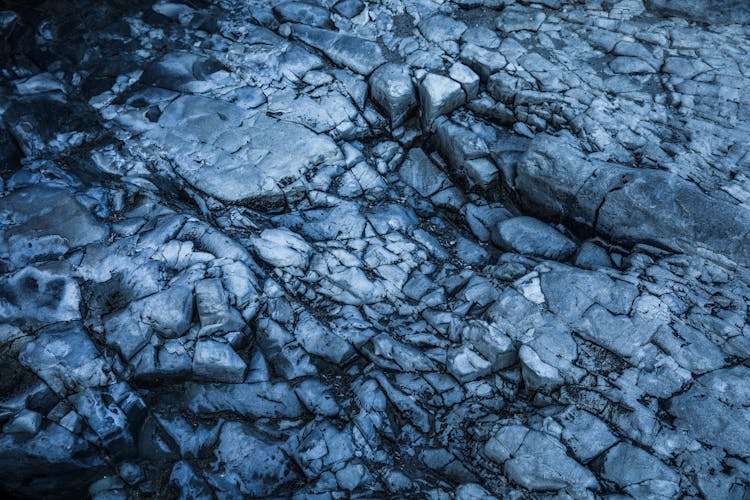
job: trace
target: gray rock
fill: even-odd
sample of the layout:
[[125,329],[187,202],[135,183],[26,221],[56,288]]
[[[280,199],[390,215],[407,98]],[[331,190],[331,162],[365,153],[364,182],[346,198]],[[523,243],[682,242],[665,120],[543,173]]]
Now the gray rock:
[[372,98],[384,111],[390,122],[392,128],[396,128],[404,122],[407,116],[417,103],[416,92],[410,76],[408,66],[391,63],[386,63],[373,72],[369,79],[370,91]]
[[439,119],[435,125],[437,136],[437,145],[439,150],[446,158],[449,164],[456,174],[465,180],[470,187],[477,185],[485,190],[498,179],[498,169],[488,158],[489,150],[486,143],[481,137],[470,130],[445,119]]
[[558,490],[568,488],[595,489],[599,486],[594,475],[566,454],[564,446],[550,435],[518,425],[513,425],[502,429],[485,444],[484,453],[492,460],[504,466],[505,473],[510,479],[524,487],[533,491]]
[[256,418],[298,418],[305,412],[292,387],[285,383],[263,383],[227,384],[188,384],[183,395],[186,407],[198,415],[210,415],[225,412],[231,412],[240,416]]
[[456,487],[455,496],[456,500],[493,500],[498,497],[492,495],[480,485],[475,483],[466,483]]
[[618,241],[629,244],[639,241],[650,241],[673,249],[690,251],[697,244],[734,259],[747,260],[750,250],[745,235],[750,224],[750,211],[710,197],[688,182],[668,172],[628,168],[596,160],[589,160],[573,148],[568,141],[560,137],[538,136],[518,166],[516,188],[545,213],[557,217],[563,217],[589,225]]
[[499,72],[506,67],[508,63],[505,57],[497,49],[487,49],[471,43],[467,43],[462,47],[459,60],[474,71],[481,77],[482,81],[487,82],[491,76]]
[[330,23],[328,10],[324,8],[310,3],[294,1],[289,1],[276,5],[273,9],[275,14],[283,21],[295,23],[299,23],[311,26],[323,28],[330,27]]
[[229,306],[227,295],[220,280],[216,278],[198,280],[195,284],[195,290],[196,306],[201,324],[201,334],[224,333],[239,331],[245,326],[245,322],[237,310]]
[[[222,428],[219,438],[219,444],[215,451],[216,462],[214,466],[217,471],[208,478],[213,487],[230,495],[236,492],[244,496],[259,497],[271,495],[282,486],[291,482],[298,478],[289,458],[282,450],[280,443],[274,442],[260,435],[246,424],[239,422],[227,422]],[[252,456],[252,461],[246,458]]]
[[702,442],[723,448],[729,453],[744,456],[750,455],[749,441],[750,429],[747,416],[742,409],[749,399],[747,390],[743,383],[750,370],[743,366],[714,371],[700,377],[688,391],[673,398],[670,403],[669,412],[676,417],[676,428],[685,430]]
[[167,289],[145,298],[140,301],[141,318],[143,322],[152,326],[155,331],[167,338],[175,338],[183,335],[191,325],[193,312],[193,289],[183,285],[173,285]]
[[407,156],[399,170],[399,174],[401,178],[405,183],[413,188],[421,195],[426,197],[434,194],[449,185],[448,177],[434,165],[421,148],[414,148],[409,151]]
[[602,477],[615,483],[631,495],[635,497],[650,496],[666,498],[677,498],[680,492],[679,475],[672,469],[659,460],[642,449],[626,443],[620,443],[608,451],[604,459]]
[[127,309],[109,316],[104,323],[107,344],[117,349],[120,354],[125,360],[129,360],[149,342],[153,333],[151,327],[140,321],[136,315]]
[[40,428],[42,420],[42,415],[32,410],[25,409],[20,412],[9,422],[3,427],[3,432],[10,434],[35,434]]
[[463,346],[450,350],[447,355],[447,366],[448,372],[458,379],[461,382],[468,382],[482,377],[488,374],[492,371],[493,367],[492,363],[475,352],[468,346]]
[[210,488],[204,479],[197,475],[186,461],[178,461],[173,467],[169,479],[170,484],[173,484],[179,491],[181,496],[185,498],[210,498],[212,493]]
[[222,343],[212,340],[201,340],[196,343],[192,366],[194,374],[198,377],[208,380],[232,383],[238,383],[243,381],[245,372],[247,367],[244,361],[228,344]]
[[750,10],[745,3],[736,0],[727,2],[716,0],[698,0],[689,3],[685,3],[678,0],[646,0],[645,4],[649,10],[657,13],[671,15],[683,16],[689,19],[703,22],[707,21],[713,23],[747,23],[750,19]]
[[540,390],[546,392],[552,391],[563,384],[564,380],[557,367],[548,364],[541,360],[540,356],[531,348],[524,345],[519,350],[519,356],[521,363],[523,379],[526,386],[532,390]]
[[434,363],[417,349],[398,341],[384,332],[375,336],[371,339],[372,349],[372,353],[375,357],[374,362],[378,363],[380,358],[386,361],[386,366],[390,368],[394,366],[404,371],[432,371],[435,367]]
[[586,411],[571,406],[556,417],[564,429],[561,436],[563,441],[572,451],[575,457],[582,463],[586,463],[617,442],[617,439],[604,422],[599,418]]
[[309,45],[321,51],[335,63],[345,66],[357,73],[367,76],[385,62],[380,46],[374,42],[353,36],[339,33],[332,31],[300,25],[294,25],[292,29],[294,36]]
[[360,14],[366,5],[360,0],[342,0],[334,5],[333,10],[339,14],[345,17],[350,19]]
[[277,229],[266,229],[257,237],[252,240],[253,245],[260,258],[271,265],[278,267],[295,267],[303,269],[307,267],[312,249],[303,238],[291,231],[285,228]]
[[29,342],[19,357],[20,362],[31,370],[57,394],[63,396],[70,392],[90,387],[102,386],[111,382],[107,364],[80,325],[75,323],[59,323],[44,329],[38,333],[35,339]]
[[308,312],[302,312],[300,316],[294,332],[295,337],[302,347],[309,353],[323,358],[339,366],[341,366],[350,360],[355,355],[352,345],[324,325]]
[[497,49],[500,45],[500,40],[495,31],[492,29],[482,26],[468,28],[461,36],[461,40],[466,43],[470,43],[489,49]]
[[467,28],[465,23],[447,16],[438,14],[429,17],[420,22],[419,28],[423,35],[430,41],[438,44],[450,40],[458,40]]
[[[61,487],[70,492],[78,492],[85,497],[88,484],[105,472],[106,467],[103,458],[97,455],[84,439],[75,435],[63,427],[51,422],[49,425],[29,439],[20,440],[12,434],[0,435],[0,476],[5,487],[11,490],[31,494],[58,495]],[[44,471],[44,476],[40,475],[39,471]]]
[[427,127],[431,127],[434,120],[440,116],[450,113],[465,102],[466,96],[459,83],[447,77],[431,73],[423,78],[419,85],[420,104],[423,122]]
[[[105,239],[108,235],[108,229],[97,221],[87,210],[66,191],[58,188],[40,185],[18,190],[0,199],[0,209],[6,221],[0,235],[0,254],[11,260],[15,265],[22,265],[44,256],[61,255],[72,249]],[[66,220],[67,224],[59,224],[60,220]]]
[[606,250],[592,242],[586,241],[580,247],[575,259],[575,266],[588,269],[611,268],[613,264]]
[[460,83],[467,97],[467,100],[471,100],[477,97],[479,91],[480,77],[466,65],[457,62],[450,67],[449,74],[450,78]]
[[493,369],[497,370],[504,369],[514,364],[517,360],[517,353],[510,338],[505,335],[496,327],[490,324],[476,320],[470,322],[464,328],[462,332],[462,337],[465,342],[469,342],[474,348],[478,352],[492,364]]
[[73,321],[81,318],[80,305],[81,298],[78,284],[63,272],[57,271],[53,268],[48,270],[31,267],[25,267],[7,279],[0,279],[0,286],[5,290],[2,310],[0,310],[0,321],[26,324],[30,326],[39,327],[62,321]]
[[285,195],[298,197],[308,189],[306,183],[292,182],[309,170],[321,165],[334,166],[341,165],[343,158],[336,144],[327,136],[317,134],[298,124],[274,119],[262,114],[253,119],[244,120],[244,111],[237,106],[219,100],[196,96],[182,96],[169,105],[159,120],[160,127],[149,132],[149,139],[159,145],[175,163],[177,172],[195,188],[209,195],[228,202],[246,202],[261,207],[280,203]]
[[517,252],[522,254],[557,260],[565,260],[573,254],[577,247],[573,241],[541,221],[527,216],[521,216],[505,220],[497,224],[495,231],[492,235],[492,239],[495,244],[504,249]]
[[209,89],[215,84],[211,80],[211,75],[223,69],[222,65],[215,59],[198,54],[183,51],[169,53],[146,67],[141,77],[141,82],[146,85],[155,86],[177,91],[190,92],[204,92]]
[[546,18],[544,11],[533,9],[525,9],[515,6],[511,6],[503,11],[502,15],[497,19],[497,29],[503,32],[508,33],[525,30],[531,31],[535,31],[539,29]]

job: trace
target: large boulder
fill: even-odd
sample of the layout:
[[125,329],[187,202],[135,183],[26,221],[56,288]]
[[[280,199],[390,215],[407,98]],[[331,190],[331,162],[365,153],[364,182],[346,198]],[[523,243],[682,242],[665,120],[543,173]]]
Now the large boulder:
[[530,148],[518,164],[515,187],[523,203],[532,210],[551,217],[562,218],[588,226],[621,243],[630,244],[645,242],[683,252],[694,252],[698,246],[726,256],[740,262],[750,262],[750,210],[713,197],[703,192],[694,184],[668,171],[625,167],[621,165],[590,158],[575,147],[575,139],[567,135],[553,136],[541,134],[532,141]]

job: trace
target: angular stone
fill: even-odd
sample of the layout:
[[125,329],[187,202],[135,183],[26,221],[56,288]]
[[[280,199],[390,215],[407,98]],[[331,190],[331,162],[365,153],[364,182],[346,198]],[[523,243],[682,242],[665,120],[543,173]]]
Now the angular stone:
[[467,97],[467,100],[471,100],[477,97],[479,90],[480,79],[478,75],[467,66],[457,62],[452,65],[449,71],[450,78],[460,83]]
[[230,345],[212,340],[201,340],[196,343],[192,366],[194,374],[198,377],[205,379],[219,382],[238,383],[243,381],[246,368],[246,364],[242,358],[234,351]]
[[463,104],[466,100],[466,96],[459,83],[447,77],[431,73],[423,78],[419,86],[419,91],[421,110],[423,122],[429,128],[436,118],[451,112]]
[[219,443],[214,454],[216,458],[215,468],[222,471],[211,477],[214,487],[225,492],[226,496],[268,497],[280,488],[298,478],[290,459],[282,450],[281,443],[273,442],[257,433],[247,424],[239,422],[227,422],[222,428],[219,438]]
[[561,436],[563,441],[572,451],[575,457],[582,463],[586,463],[617,442],[617,439],[604,422],[599,418],[584,410],[571,406],[554,418],[560,422],[564,429]]
[[449,351],[447,355],[447,371],[463,383],[478,379],[488,374],[493,370],[493,364],[475,352],[468,346],[463,346]]
[[478,352],[492,364],[492,368],[496,370],[506,369],[517,361],[517,353],[510,338],[505,335],[496,327],[491,324],[479,321],[472,321],[462,330],[462,337],[465,342],[469,342],[474,348]]
[[493,74],[500,72],[508,63],[505,57],[497,50],[489,50],[471,43],[467,43],[462,48],[460,54],[460,61],[470,68],[478,74],[482,81],[487,82]]
[[680,491],[679,480],[679,474],[652,455],[642,449],[626,443],[620,443],[608,451],[604,459],[602,477],[607,480],[612,481],[634,497],[644,497],[649,496],[667,498],[677,498]]
[[395,367],[399,368],[404,371],[432,371],[435,367],[434,363],[425,355],[415,348],[398,341],[389,335],[382,333],[372,337],[371,342],[373,347],[372,352],[376,356],[395,363]]
[[630,244],[645,241],[651,241],[670,248],[691,252],[695,251],[696,244],[739,261],[747,261],[750,256],[750,239],[745,237],[750,226],[750,210],[713,198],[699,190],[694,184],[662,170],[628,168],[587,157],[575,148],[569,138],[539,134],[532,142],[529,150],[518,164],[515,186],[536,210],[552,217],[562,217],[591,226],[619,242]]
[[185,406],[198,415],[213,414],[225,412],[231,412],[241,416],[259,418],[299,418],[305,411],[291,386],[286,383],[263,383],[215,384],[188,384],[184,393]]
[[190,326],[193,313],[193,289],[183,285],[174,285],[162,291],[145,298],[140,302],[141,318],[143,322],[152,326],[158,333],[167,338],[174,338],[182,336]]
[[334,5],[333,10],[342,16],[349,19],[353,18],[361,13],[365,6],[365,4],[360,0],[343,0],[338,2]]
[[750,456],[750,420],[744,408],[750,403],[746,382],[750,369],[743,366],[719,370],[700,376],[689,390],[673,398],[670,402],[669,412],[676,417],[675,428],[687,431],[689,435],[702,442],[725,449],[728,453],[740,456]]
[[236,309],[230,307],[228,303],[228,298],[220,279],[216,278],[212,278],[199,281],[195,283],[195,290],[196,304],[201,324],[201,334],[209,334],[217,332],[226,333],[239,331],[245,326],[245,322]]
[[[29,439],[20,439],[12,434],[0,435],[0,478],[5,488],[30,496],[47,495],[52,496],[59,495],[60,488],[84,498],[89,484],[106,472],[108,466],[100,455],[97,455],[86,441],[58,424],[52,423]],[[42,476],[39,471],[45,471]]]
[[404,182],[413,188],[422,196],[429,197],[447,186],[449,182],[447,176],[439,169],[434,164],[424,152],[421,148],[414,148],[409,151],[406,159],[399,170],[399,175]]
[[475,185],[485,189],[491,187],[499,179],[499,172],[497,167],[492,161],[487,158],[480,158],[476,159],[468,160],[464,163],[464,171],[470,182],[470,185]]
[[508,33],[525,30],[532,31],[537,31],[546,18],[545,14],[542,10],[532,9],[527,9],[514,5],[503,10],[502,14],[497,21],[497,29],[503,32]]
[[261,208],[283,202],[284,196],[299,196],[307,190],[307,183],[297,182],[303,174],[320,166],[340,166],[343,162],[343,156],[333,140],[326,135],[318,134],[299,124],[274,119],[263,113],[244,120],[245,112],[239,107],[220,100],[199,96],[183,96],[171,103],[165,110],[159,121],[160,128],[148,132],[149,139],[160,147],[176,164],[176,171],[195,188],[218,199],[233,203],[246,202]]
[[437,14],[429,17],[420,22],[419,28],[426,39],[434,43],[441,43],[450,40],[458,40],[462,34],[467,29],[467,25],[463,22],[441,14]]
[[309,353],[323,358],[340,367],[355,355],[352,345],[324,325],[308,312],[301,313],[294,333],[295,337],[302,347]]
[[215,83],[211,81],[211,75],[223,69],[222,65],[215,59],[193,53],[180,51],[169,53],[146,67],[141,77],[142,84],[184,92],[204,92],[210,89]]
[[593,474],[567,455],[563,446],[556,440],[549,436],[537,431],[530,431],[525,437],[522,445],[512,458],[504,463],[504,471],[511,480],[532,491],[558,490],[569,487],[587,489],[594,489],[598,488],[598,482]]
[[141,322],[137,316],[127,309],[109,316],[104,322],[107,344],[116,348],[125,360],[129,360],[149,342],[153,333],[151,327]]
[[[108,229],[97,221],[82,205],[65,190],[53,187],[39,185],[18,190],[0,199],[0,213],[4,214],[4,226],[0,234],[0,253],[17,265],[22,265],[41,256],[61,255],[72,249],[105,239],[108,234]],[[66,224],[59,224],[64,220]]]
[[370,91],[372,98],[384,111],[390,122],[392,128],[396,128],[404,122],[407,116],[417,103],[416,92],[407,66],[393,63],[386,63],[373,72],[369,79]]
[[0,279],[0,286],[3,290],[3,305],[0,311],[0,321],[9,323],[13,322],[35,327],[39,327],[62,321],[73,321],[81,318],[80,305],[81,297],[78,285],[73,279],[61,272],[57,272],[53,269],[47,270],[30,267],[25,267],[7,279]]
[[9,422],[3,427],[3,432],[9,434],[35,434],[40,428],[42,420],[42,415],[32,410],[25,409],[20,412]]
[[532,390],[540,390],[546,392],[552,391],[562,385],[565,382],[557,368],[542,361],[537,353],[529,347],[524,345],[519,349],[519,356],[521,363],[523,379],[527,387]]

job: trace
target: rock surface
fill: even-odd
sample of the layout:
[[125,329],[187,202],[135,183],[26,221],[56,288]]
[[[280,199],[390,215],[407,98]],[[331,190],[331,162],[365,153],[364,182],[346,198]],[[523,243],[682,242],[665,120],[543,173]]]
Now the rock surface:
[[750,496],[750,319],[750,122],[749,9],[734,0],[621,0],[576,2],[559,0],[219,1],[84,1],[70,2],[6,2],[0,14],[0,493],[9,498],[435,498],[746,498]]

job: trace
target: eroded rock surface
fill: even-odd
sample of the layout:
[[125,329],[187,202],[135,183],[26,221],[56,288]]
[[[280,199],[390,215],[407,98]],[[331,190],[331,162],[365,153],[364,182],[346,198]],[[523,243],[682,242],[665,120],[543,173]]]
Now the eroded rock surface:
[[748,8],[735,0],[621,0],[291,1],[83,1],[73,2],[8,2],[0,14],[0,493],[33,498],[534,498],[744,498],[750,496],[750,321],[750,99]]

